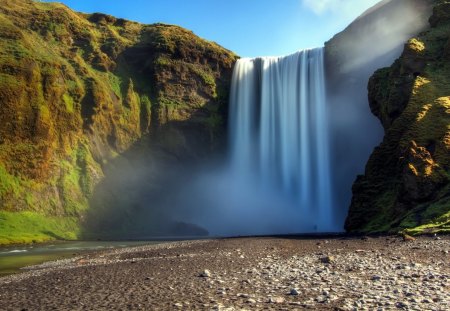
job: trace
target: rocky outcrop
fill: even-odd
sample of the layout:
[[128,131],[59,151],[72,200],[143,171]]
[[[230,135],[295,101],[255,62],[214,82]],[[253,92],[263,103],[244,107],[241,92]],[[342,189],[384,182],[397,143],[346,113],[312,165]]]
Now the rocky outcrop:
[[30,0],[4,0],[0,10],[0,243],[40,240],[57,237],[74,238],[80,235],[80,225],[90,209],[99,184],[111,172],[110,165],[116,167],[131,150],[134,155],[151,150],[163,159],[169,157],[173,162],[192,161],[202,158],[221,146],[226,120],[228,88],[236,55],[214,43],[199,38],[189,31],[176,26],[160,24],[144,25],[102,14],[87,15],[73,12],[62,4],[34,2]]
[[374,71],[380,68],[389,66],[399,57],[402,52],[404,44],[408,39],[428,28],[428,20],[432,13],[432,6],[433,0],[383,0],[365,12],[348,26],[345,30],[337,34],[325,44],[328,103],[329,114],[333,116],[329,125],[332,146],[330,158],[333,171],[334,201],[334,210],[333,217],[339,223],[344,223],[352,197],[351,189],[357,175],[363,172],[368,159],[373,150],[380,142],[383,136],[383,130],[378,119],[370,112],[367,93],[367,84]]
[[353,198],[345,227],[350,232],[383,232],[405,230],[413,233],[428,232],[448,232],[450,228],[450,64],[450,3],[446,1],[436,1],[430,20],[430,29],[409,40],[400,58],[390,67],[377,70],[369,81],[369,99],[371,111],[381,120],[385,131],[383,142],[376,148],[370,158],[363,176],[359,176],[353,186]]

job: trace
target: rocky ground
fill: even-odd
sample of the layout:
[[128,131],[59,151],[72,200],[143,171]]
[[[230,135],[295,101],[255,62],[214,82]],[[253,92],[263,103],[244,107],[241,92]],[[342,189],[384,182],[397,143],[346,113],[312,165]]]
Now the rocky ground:
[[268,238],[243,238],[182,242],[159,245],[153,245],[94,253],[33,267],[21,274],[0,278],[0,310],[220,310],[388,310],[393,309],[416,310],[450,310],[450,237],[425,237],[412,241],[405,241],[400,237],[358,238],[338,237],[326,239],[286,238]]

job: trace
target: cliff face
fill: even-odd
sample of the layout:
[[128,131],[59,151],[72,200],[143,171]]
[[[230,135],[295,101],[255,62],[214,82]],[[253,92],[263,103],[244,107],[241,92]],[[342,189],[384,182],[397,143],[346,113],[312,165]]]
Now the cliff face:
[[332,217],[339,218],[339,222],[343,224],[347,215],[352,196],[351,189],[357,175],[363,172],[368,159],[373,150],[380,142],[383,136],[383,129],[376,117],[371,113],[368,102],[367,87],[369,79],[375,70],[391,65],[401,54],[405,41],[428,28],[428,20],[432,13],[433,0],[384,0],[365,12],[353,22],[343,31],[337,34],[329,41],[325,43],[328,97],[328,107],[331,117],[330,130],[331,140],[333,144],[330,156],[333,169],[333,185],[335,186],[334,213]]
[[345,228],[352,232],[381,232],[405,230],[409,232],[448,232],[450,228],[450,13],[450,1],[437,1],[430,19],[430,29],[409,40],[401,56],[391,67],[377,70],[369,82],[369,100],[372,113],[380,119],[385,131],[383,142],[372,153],[363,176],[359,176],[353,186],[353,197]]
[[76,13],[60,4],[34,2],[29,0],[3,0],[0,9],[0,243],[38,241],[56,237],[75,238],[80,235],[80,224],[85,219],[99,183],[108,177],[111,165],[117,167],[124,155],[130,152],[134,155],[150,150],[159,154],[161,159],[169,158],[174,162],[200,159],[221,146],[224,131],[228,91],[235,55],[214,43],[200,39],[191,32],[176,26],[158,24],[144,25],[100,14],[87,15]]

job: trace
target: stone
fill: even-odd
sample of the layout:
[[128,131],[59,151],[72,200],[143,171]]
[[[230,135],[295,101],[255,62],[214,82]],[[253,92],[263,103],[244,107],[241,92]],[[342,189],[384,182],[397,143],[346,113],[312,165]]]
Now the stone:
[[269,299],[269,303],[280,304],[284,303],[285,299],[282,297],[270,297]]
[[292,288],[290,291],[290,295],[297,296],[295,295],[299,295],[299,292],[297,288]]
[[373,275],[371,279],[373,280],[371,281],[377,281],[381,280],[381,276],[379,275]]
[[327,297],[325,296],[319,295],[321,296],[316,297],[316,301],[319,303],[325,303],[327,301]]
[[201,277],[207,278],[211,277],[211,272],[208,270],[206,269],[198,275]]
[[332,256],[324,256],[326,257],[321,257],[320,260],[322,263],[328,264],[332,264],[330,263],[334,262],[335,258]]

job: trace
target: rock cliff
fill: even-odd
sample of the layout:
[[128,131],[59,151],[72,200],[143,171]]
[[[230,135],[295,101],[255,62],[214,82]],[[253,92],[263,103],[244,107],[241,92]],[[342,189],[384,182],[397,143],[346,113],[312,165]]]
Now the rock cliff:
[[214,43],[201,39],[189,31],[176,26],[160,24],[144,25],[102,14],[88,14],[75,13],[62,4],[34,2],[30,0],[3,0],[0,9],[0,243],[40,241],[53,238],[76,238],[80,236],[82,225],[91,209],[99,184],[114,173],[114,168],[126,166],[127,159],[150,149],[163,163],[176,163],[200,159],[221,147],[226,118],[228,89],[236,55]]
[[435,1],[429,29],[410,39],[405,46],[401,56],[392,66],[376,71],[369,81],[369,100],[372,113],[380,119],[385,132],[383,141],[373,152],[366,167],[365,174],[358,177],[353,186],[353,197],[345,227],[350,232],[391,232],[404,231],[413,233],[436,232],[449,232],[450,228],[450,1]]

